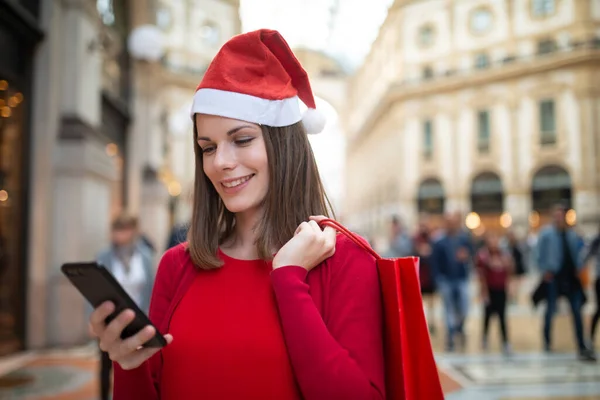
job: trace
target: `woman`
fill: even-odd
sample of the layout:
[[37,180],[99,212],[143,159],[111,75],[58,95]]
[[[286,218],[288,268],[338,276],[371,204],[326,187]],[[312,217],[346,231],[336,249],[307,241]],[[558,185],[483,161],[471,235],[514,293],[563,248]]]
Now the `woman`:
[[302,399],[385,399],[380,288],[374,259],[349,240],[317,224],[330,209],[305,132],[321,130],[323,125],[300,115],[298,98],[308,106],[308,116],[317,112],[307,75],[277,31],[261,30],[233,37],[216,55],[197,90],[192,107],[196,169],[193,215],[187,243],[168,250],[160,262],[149,315],[169,343],[158,355],[154,349],[137,349],[154,334],[150,326],[123,342],[118,335],[134,315],[127,310],[107,326],[102,322],[112,309],[110,302],[99,307],[91,318],[92,330],[116,363],[114,399]]
[[482,342],[484,350],[488,350],[488,329],[491,316],[495,314],[498,316],[499,320],[503,343],[503,352],[507,355],[511,353],[506,322],[507,283],[513,269],[513,263],[510,254],[505,253],[500,249],[498,236],[494,233],[490,233],[486,236],[484,246],[476,253],[476,264],[479,276],[481,291],[481,296],[485,305],[484,314],[484,321]]

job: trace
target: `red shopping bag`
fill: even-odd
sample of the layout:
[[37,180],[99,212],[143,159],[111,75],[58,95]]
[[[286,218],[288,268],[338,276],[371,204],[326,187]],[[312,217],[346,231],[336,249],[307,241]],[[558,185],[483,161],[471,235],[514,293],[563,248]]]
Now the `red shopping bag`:
[[418,274],[419,261],[417,257],[390,259],[383,258],[378,254],[362,239],[334,220],[328,219],[321,222],[321,225],[328,225],[349,237],[352,241],[375,257],[381,286],[384,312],[384,343],[386,375],[386,398],[393,400],[436,400],[444,398],[434,357],[423,307]]

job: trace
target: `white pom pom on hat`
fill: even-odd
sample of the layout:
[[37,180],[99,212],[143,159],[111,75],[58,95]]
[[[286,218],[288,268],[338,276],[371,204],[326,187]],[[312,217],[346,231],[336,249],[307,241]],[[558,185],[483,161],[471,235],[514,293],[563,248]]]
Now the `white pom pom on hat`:
[[[263,29],[235,36],[222,47],[209,66],[195,93],[191,111],[191,117],[198,113],[222,116],[274,127],[288,126],[302,121],[307,133],[314,134],[321,132],[325,128],[326,120],[325,115],[316,109],[315,101],[307,74],[283,37],[277,31]],[[300,112],[299,99],[309,108],[303,114]]]
[[326,117],[321,111],[312,108],[308,108],[302,115],[302,122],[308,134],[316,134],[322,132],[326,124]]

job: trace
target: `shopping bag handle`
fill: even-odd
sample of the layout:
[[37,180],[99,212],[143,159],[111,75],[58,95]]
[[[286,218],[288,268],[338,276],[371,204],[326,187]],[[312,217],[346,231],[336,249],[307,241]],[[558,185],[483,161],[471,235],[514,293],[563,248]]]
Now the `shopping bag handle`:
[[362,248],[369,253],[378,260],[382,259],[382,257],[359,237],[338,222],[332,219],[324,219],[318,223],[323,226],[328,226],[333,228],[345,235],[357,245]]

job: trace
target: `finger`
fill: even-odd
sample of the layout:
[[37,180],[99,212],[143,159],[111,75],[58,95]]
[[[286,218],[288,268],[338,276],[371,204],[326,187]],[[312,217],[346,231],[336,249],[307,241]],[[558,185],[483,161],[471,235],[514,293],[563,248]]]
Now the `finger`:
[[306,222],[302,222],[295,231],[294,236],[298,235],[300,232],[305,231],[310,228],[309,224]]
[[97,338],[98,336],[95,332],[93,326],[91,322],[89,322],[88,325],[88,333],[91,338]]
[[[123,369],[130,369],[135,368],[151,357],[157,352],[161,350],[160,348],[144,348],[134,352],[127,360],[119,362],[119,363]],[[172,335],[168,334],[163,336],[167,342],[167,345],[172,343],[173,339]]]
[[160,348],[144,348],[133,353],[130,357],[125,360],[117,361],[123,369],[128,370],[136,368],[144,362],[150,358],[160,350]]
[[90,317],[90,322],[91,328],[96,335],[100,335],[104,331],[105,327],[105,321],[108,316],[113,312],[115,307],[112,302],[104,302],[98,307],[93,311]]
[[316,233],[322,233],[322,229],[321,228],[317,222],[313,220],[310,220],[308,223],[312,230]]
[[167,345],[171,343],[172,343],[173,339],[173,336],[171,334],[168,334],[164,335],[164,337],[167,343]]
[[102,350],[107,351],[111,347],[112,347],[117,340],[120,340],[120,336],[124,328],[135,318],[135,314],[133,310],[127,309],[119,314],[106,328],[101,338],[100,346]]
[[319,215],[317,216],[311,216],[310,215],[309,220],[313,220],[317,222],[318,223],[323,222],[321,221],[325,220],[329,218],[327,216]]
[[134,335],[122,341],[117,351],[112,353],[111,356],[118,360],[119,359],[124,358],[135,352],[145,343],[153,338],[156,332],[155,328],[149,325],[142,329]]
[[334,228],[328,227],[326,227],[323,232],[326,239],[325,240],[325,245],[328,250],[328,256],[330,257],[335,253],[335,249],[337,241],[337,232]]

